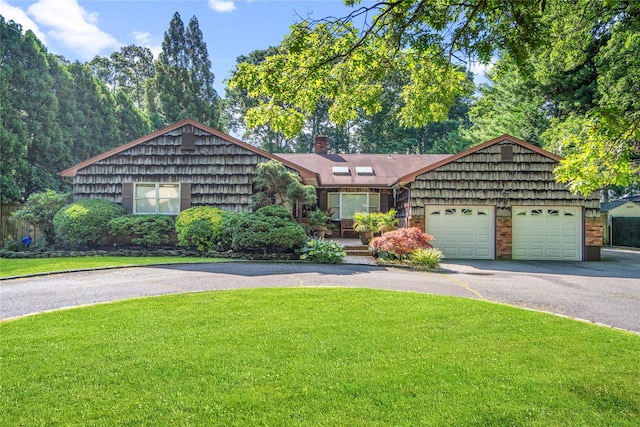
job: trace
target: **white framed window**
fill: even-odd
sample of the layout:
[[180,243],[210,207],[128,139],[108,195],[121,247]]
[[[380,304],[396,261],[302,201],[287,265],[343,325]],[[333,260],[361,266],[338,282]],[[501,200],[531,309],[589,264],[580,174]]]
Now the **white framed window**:
[[341,219],[340,218],[340,193],[329,193],[328,196],[328,206],[327,206],[332,212],[332,219],[337,220]]
[[337,220],[342,219],[353,219],[356,212],[374,212],[380,210],[380,193],[372,193],[336,192],[328,194],[328,208],[334,212],[333,219]]
[[180,211],[180,183],[134,183],[134,214],[158,214],[177,215]]

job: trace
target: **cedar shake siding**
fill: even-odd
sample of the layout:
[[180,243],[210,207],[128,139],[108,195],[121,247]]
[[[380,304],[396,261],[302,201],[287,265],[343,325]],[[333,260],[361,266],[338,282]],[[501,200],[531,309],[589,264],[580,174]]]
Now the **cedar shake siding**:
[[595,251],[589,248],[601,246],[601,241],[592,219],[598,217],[600,205],[598,192],[587,196],[572,194],[564,184],[556,182],[553,172],[560,158],[539,148],[509,136],[503,136],[465,151],[449,159],[402,178],[405,184],[410,184],[410,225],[424,225],[425,205],[456,205],[487,206],[495,208],[496,232],[496,259],[511,259],[511,230],[512,206],[557,206],[580,207],[583,217],[583,254],[593,260]]
[[598,260],[603,230],[600,220],[599,194],[573,195],[564,184],[556,182],[553,172],[561,158],[507,134],[454,155],[352,154],[329,154],[330,142],[323,136],[316,140],[317,152],[305,154],[271,154],[202,124],[187,119],[104,153],[61,172],[62,177],[72,180],[75,200],[99,198],[121,204],[127,212],[175,214],[192,206],[212,206],[234,212],[249,212],[253,193],[252,183],[258,164],[274,159],[299,175],[305,184],[312,185],[317,189],[319,207],[336,211],[335,219],[351,219],[361,209],[387,211],[394,206],[397,210],[401,226],[418,226],[434,236],[434,240],[448,257],[462,259],[517,259]]
[[[188,119],[177,124],[103,154],[62,172],[62,176],[73,177],[73,188],[74,200],[100,198],[121,204],[128,213],[132,211],[133,183],[180,183],[180,210],[195,206],[212,206],[234,212],[244,212],[249,211],[253,192],[252,181],[258,164],[276,157]],[[287,167],[300,174],[300,169],[294,169],[288,162],[284,162]],[[310,177],[314,175],[304,170],[302,176]]]

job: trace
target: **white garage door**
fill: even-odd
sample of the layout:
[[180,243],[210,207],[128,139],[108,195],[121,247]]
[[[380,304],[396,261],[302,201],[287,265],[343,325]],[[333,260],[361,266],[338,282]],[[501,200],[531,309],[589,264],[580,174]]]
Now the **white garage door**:
[[462,259],[494,259],[495,232],[494,219],[495,207],[479,206],[425,206],[426,233],[435,237],[430,243],[444,253],[445,258]]
[[524,260],[572,260],[577,261],[581,260],[582,234],[582,216],[580,207],[553,207],[525,206],[525,207],[512,207],[512,258]]

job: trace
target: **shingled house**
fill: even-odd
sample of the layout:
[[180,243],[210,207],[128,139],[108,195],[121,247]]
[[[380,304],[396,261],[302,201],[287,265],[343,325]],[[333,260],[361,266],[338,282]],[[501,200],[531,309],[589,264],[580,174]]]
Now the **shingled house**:
[[600,205],[597,193],[586,196],[574,195],[554,179],[553,170],[561,158],[507,134],[454,155],[331,154],[326,137],[317,137],[314,154],[271,154],[209,127],[187,119],[81,163],[62,172],[61,176],[72,180],[74,199],[101,198],[121,204],[128,212],[141,214],[156,213],[175,214],[191,206],[210,205],[237,212],[249,211],[252,191],[252,181],[257,164],[274,158],[299,175],[303,181],[317,188],[321,209],[332,209],[336,221],[351,219],[358,211],[386,211],[392,207],[397,209],[403,226],[419,226],[435,237],[433,242],[448,258],[590,260],[599,260],[603,226],[597,221]]

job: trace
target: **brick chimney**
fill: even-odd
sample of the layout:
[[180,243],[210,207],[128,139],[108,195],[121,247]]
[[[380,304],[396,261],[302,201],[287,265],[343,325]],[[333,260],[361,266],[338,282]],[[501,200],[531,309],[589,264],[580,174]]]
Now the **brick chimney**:
[[328,137],[324,135],[316,135],[315,138],[314,152],[317,154],[327,154],[328,152]]

